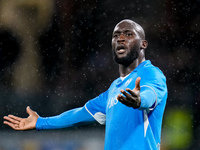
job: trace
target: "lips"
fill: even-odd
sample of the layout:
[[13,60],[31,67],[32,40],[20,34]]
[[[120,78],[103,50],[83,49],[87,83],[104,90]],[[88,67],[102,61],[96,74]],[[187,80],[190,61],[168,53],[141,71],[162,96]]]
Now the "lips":
[[123,45],[120,45],[116,47],[116,49],[117,53],[121,54],[125,52],[126,52],[127,48]]

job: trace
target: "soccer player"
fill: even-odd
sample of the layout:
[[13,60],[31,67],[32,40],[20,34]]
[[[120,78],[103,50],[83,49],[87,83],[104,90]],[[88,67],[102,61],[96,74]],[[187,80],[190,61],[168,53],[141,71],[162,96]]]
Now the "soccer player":
[[4,116],[4,123],[16,130],[22,130],[35,129],[40,130],[64,128],[92,122],[96,120],[101,124],[105,124],[106,125],[104,150],[160,150],[160,144],[162,120],[167,98],[167,90],[166,79],[162,72],[156,67],[152,65],[150,60],[145,60],[145,50],[148,44],[145,38],[145,34],[143,28],[138,24],[132,20],[126,19],[117,24],[114,29],[112,39],[112,45],[113,57],[115,61],[119,66],[119,71],[120,77],[113,81],[108,90],[93,99],[88,101],[83,107],[73,109],[65,112],[57,116],[49,117],[40,117],[38,114],[27,107],[28,118],[22,118],[12,115]]

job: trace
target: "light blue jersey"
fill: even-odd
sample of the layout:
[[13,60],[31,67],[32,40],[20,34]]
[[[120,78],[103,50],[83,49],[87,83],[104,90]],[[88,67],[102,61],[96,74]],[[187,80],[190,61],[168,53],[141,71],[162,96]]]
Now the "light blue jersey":
[[[106,124],[105,143],[105,150],[159,150],[160,148],[161,128],[163,115],[166,103],[167,96],[167,92],[166,79],[162,72],[158,68],[153,66],[149,60],[142,62],[137,68],[135,68],[123,81],[120,77],[113,82],[108,90],[92,100],[88,101],[85,106],[86,110],[101,124]],[[141,87],[140,93],[141,99],[141,105],[139,109],[128,107],[121,103],[117,99],[117,95],[120,94],[121,89],[125,90],[127,88],[134,89],[135,85],[135,81],[137,77],[141,77],[140,85]]]
[[[101,124],[106,124],[105,145],[105,150],[159,150],[160,144],[161,133],[162,119],[166,103],[167,96],[167,92],[166,79],[162,72],[158,68],[153,66],[150,61],[147,60],[142,63],[130,73],[127,77],[123,79],[119,78],[115,80],[107,91],[101,94],[97,97],[87,102],[84,107],[78,108],[71,110],[65,112],[57,116],[44,118],[45,117],[39,117],[36,124],[36,130],[55,129],[69,127],[78,125],[90,122],[97,121]],[[127,88],[134,89],[135,85],[135,81],[137,77],[141,77],[140,85],[141,87],[140,93],[141,99],[141,105],[139,109],[128,107],[121,103],[116,99],[121,89],[125,90]]]

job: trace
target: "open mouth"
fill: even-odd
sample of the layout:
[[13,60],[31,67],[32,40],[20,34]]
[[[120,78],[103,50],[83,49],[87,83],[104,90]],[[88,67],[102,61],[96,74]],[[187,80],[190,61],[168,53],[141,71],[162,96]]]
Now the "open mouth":
[[126,52],[126,47],[123,45],[119,45],[121,46],[117,46],[117,53],[121,54],[125,52]]

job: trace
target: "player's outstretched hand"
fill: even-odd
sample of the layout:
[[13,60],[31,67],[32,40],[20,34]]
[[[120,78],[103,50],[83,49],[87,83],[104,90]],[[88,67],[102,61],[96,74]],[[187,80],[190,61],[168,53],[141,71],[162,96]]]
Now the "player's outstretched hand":
[[25,130],[34,129],[38,118],[40,116],[37,113],[30,109],[29,105],[26,109],[26,110],[29,115],[27,118],[22,118],[12,115],[4,116],[4,119],[7,120],[2,123],[6,124],[12,128],[16,130]]
[[124,95],[119,94],[117,98],[119,101],[129,107],[138,108],[139,108],[141,104],[140,89],[140,82],[141,78],[139,77],[138,77],[135,82],[135,88],[132,90],[128,88],[126,88],[126,91],[122,90],[121,89],[121,93]]

